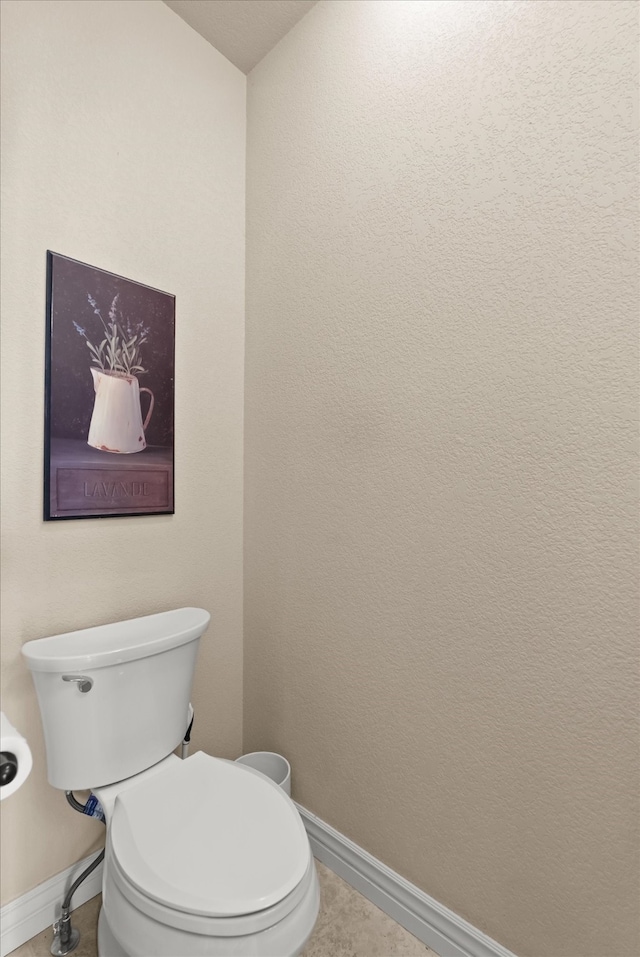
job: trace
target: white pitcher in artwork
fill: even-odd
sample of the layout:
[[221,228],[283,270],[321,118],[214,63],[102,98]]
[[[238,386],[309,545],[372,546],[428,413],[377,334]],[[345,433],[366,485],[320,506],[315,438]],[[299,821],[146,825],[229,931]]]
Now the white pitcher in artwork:
[[[91,367],[95,394],[94,405],[88,436],[88,444],[98,450],[124,454],[139,452],[146,448],[145,431],[151,418],[154,405],[154,396],[151,390],[140,386],[136,376],[120,372],[99,369]],[[150,395],[150,405],[143,424],[141,412],[140,395],[143,391]]]

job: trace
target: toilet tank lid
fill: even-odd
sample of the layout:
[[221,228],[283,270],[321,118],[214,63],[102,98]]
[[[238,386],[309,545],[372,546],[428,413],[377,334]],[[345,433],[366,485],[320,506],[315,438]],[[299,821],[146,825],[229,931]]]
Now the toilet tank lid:
[[204,608],[186,607],[137,618],[93,627],[30,641],[22,645],[22,653],[31,671],[46,672],[59,672],[75,670],[92,670],[154,655],[197,639],[205,632],[210,620],[210,615]]

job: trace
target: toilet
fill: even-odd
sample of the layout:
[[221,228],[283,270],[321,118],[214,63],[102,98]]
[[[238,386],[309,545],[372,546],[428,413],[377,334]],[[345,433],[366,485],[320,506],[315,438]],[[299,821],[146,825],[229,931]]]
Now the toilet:
[[98,926],[98,957],[298,957],[311,935],[319,911],[319,886],[309,841],[295,805],[279,786],[255,769],[199,752],[183,760],[173,753],[185,736],[198,644],[210,621],[209,613],[196,607],[181,609],[27,642],[21,649],[34,680],[44,727],[49,783],[65,791],[90,789],[97,797],[107,818],[102,902]]

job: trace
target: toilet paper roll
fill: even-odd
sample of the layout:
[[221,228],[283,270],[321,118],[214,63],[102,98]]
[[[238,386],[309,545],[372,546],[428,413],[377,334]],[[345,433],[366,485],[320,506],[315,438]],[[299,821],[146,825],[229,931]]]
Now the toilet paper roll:
[[26,780],[31,770],[33,762],[32,755],[28,744],[24,737],[18,733],[8,720],[3,712],[0,712],[0,749],[2,753],[0,769],[0,801],[4,799],[16,791]]

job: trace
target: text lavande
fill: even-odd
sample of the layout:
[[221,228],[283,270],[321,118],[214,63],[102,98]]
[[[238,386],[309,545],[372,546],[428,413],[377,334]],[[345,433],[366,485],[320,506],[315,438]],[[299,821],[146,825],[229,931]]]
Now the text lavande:
[[84,482],[84,498],[127,498],[145,496],[149,496],[149,482],[133,481],[124,482],[120,481],[108,482]]

